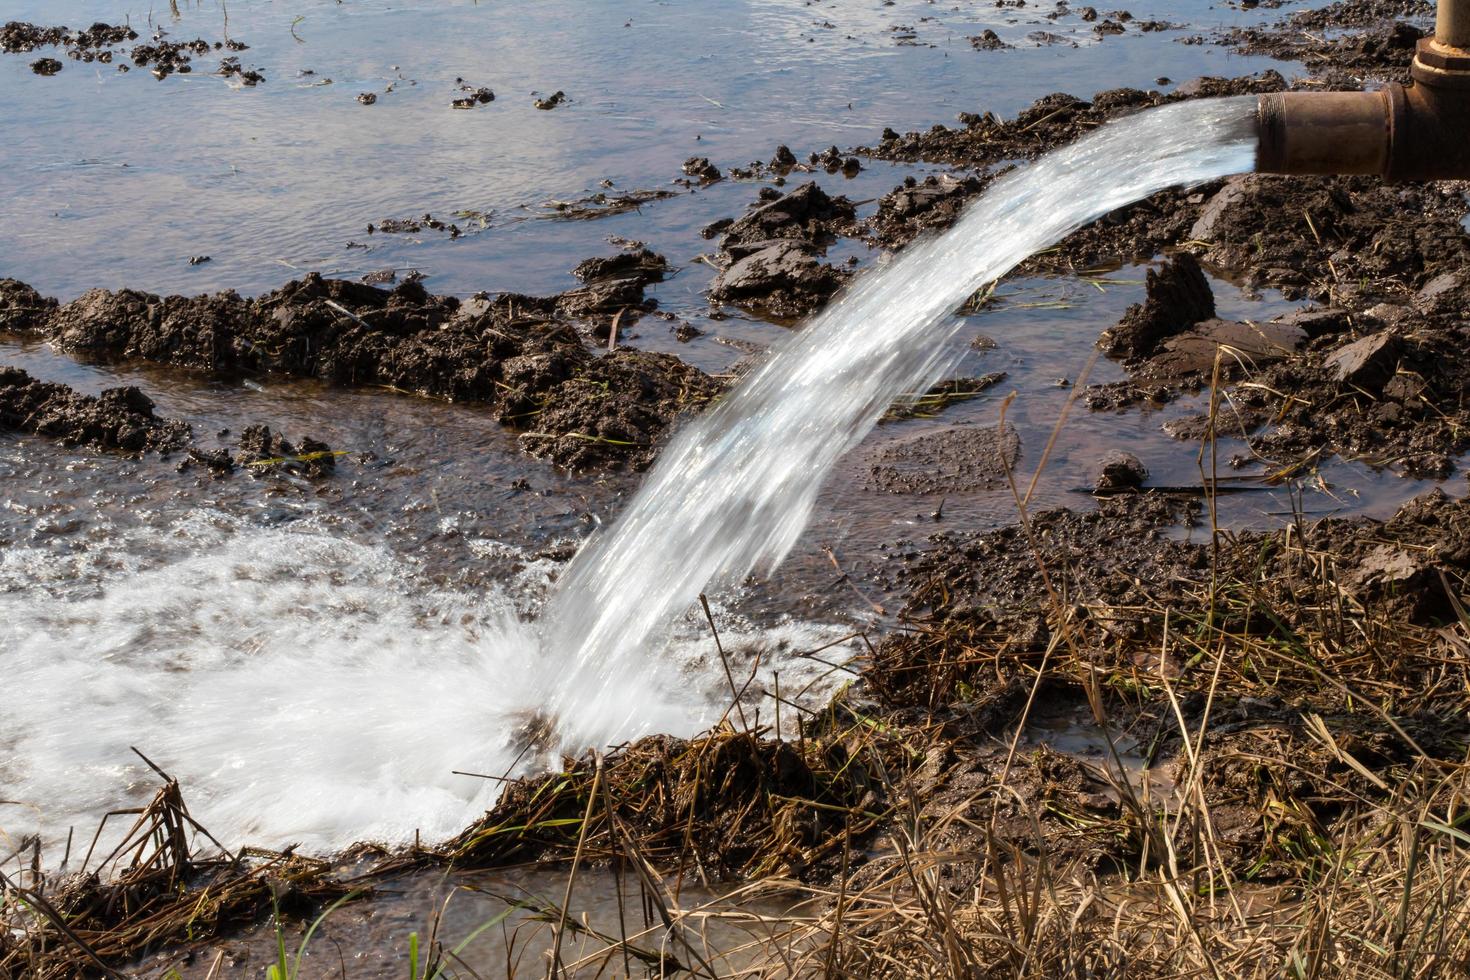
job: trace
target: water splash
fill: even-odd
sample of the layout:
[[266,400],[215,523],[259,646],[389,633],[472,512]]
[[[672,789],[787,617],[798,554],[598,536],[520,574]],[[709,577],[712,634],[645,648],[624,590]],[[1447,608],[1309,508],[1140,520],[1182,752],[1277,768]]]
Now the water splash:
[[975,290],[1087,222],[1166,187],[1191,184],[1252,169],[1255,149],[1254,97],[1176,103],[1117,122],[996,182],[950,231],[913,244],[884,268],[864,276],[788,341],[721,403],[677,434],[612,531],[592,539],[563,577],[544,614],[546,647],[569,659],[568,676],[552,700],[568,745],[596,745],[613,739],[649,707],[650,692],[657,692],[658,642],[672,622],[704,589],[777,567],[806,527],[821,483],[835,462],[866,435],[895,396],[933,384],[958,360],[953,339],[963,324],[952,314]]
[[[46,862],[60,861],[69,830],[88,841],[106,811],[147,801],[158,782],[129,748],[136,746],[180,781],[192,812],[220,841],[332,853],[358,841],[443,841],[496,801],[502,784],[454,770],[500,775],[529,764],[520,735],[550,682],[533,625],[521,612],[538,607],[556,566],[549,560],[524,559],[521,571],[487,590],[447,587],[380,543],[354,541],[338,526],[309,517],[275,528],[201,508],[134,529],[111,527],[86,549],[13,545],[0,550],[0,858],[39,832]],[[726,687],[703,631],[678,630],[663,669],[695,681],[642,714],[625,734],[694,733],[719,719]],[[765,647],[770,663],[795,685],[816,676],[813,664],[781,664],[780,651],[814,648],[842,634],[832,628],[791,623],[763,632],[730,624],[740,641]],[[514,550],[490,540],[469,539],[462,562]],[[128,823],[112,820],[103,853]]]

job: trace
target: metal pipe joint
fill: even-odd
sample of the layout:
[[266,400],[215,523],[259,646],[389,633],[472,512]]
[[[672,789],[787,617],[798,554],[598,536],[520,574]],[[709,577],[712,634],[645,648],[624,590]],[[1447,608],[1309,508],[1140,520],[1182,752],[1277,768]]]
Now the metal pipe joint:
[[1411,84],[1392,83],[1373,92],[1294,92],[1265,95],[1259,97],[1257,171],[1286,174],[1371,174],[1394,180],[1470,179],[1470,0],[1440,0],[1435,35],[1419,40],[1411,71]]

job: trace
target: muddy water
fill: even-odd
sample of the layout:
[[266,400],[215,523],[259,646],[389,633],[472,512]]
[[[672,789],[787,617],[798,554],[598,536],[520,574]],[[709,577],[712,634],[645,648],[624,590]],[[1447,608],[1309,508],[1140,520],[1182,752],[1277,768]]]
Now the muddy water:
[[[566,874],[517,870],[509,873],[418,874],[374,883],[372,899],[342,906],[323,921],[300,956],[302,977],[398,978],[409,973],[411,933],[419,935],[421,964],[431,933],[481,978],[544,976],[567,889]],[[655,902],[631,872],[586,869],[574,879],[560,956],[566,977],[660,975],[659,960],[666,957],[665,970],[672,971],[674,962],[703,962],[719,976],[732,976],[762,961],[761,942],[801,951],[797,919],[818,912],[803,894],[756,888],[713,890],[693,880],[666,882],[675,928],[667,928]],[[184,978],[216,976],[260,976],[279,954],[274,923],[266,922],[231,939],[187,954],[167,953],[137,965],[139,974],[162,976],[175,969]],[[294,963],[307,925],[287,921],[282,928],[288,956]],[[608,954],[607,946],[626,936],[631,955]]]
[[[434,292],[563,289],[576,260],[610,250],[609,235],[648,241],[681,272],[649,292],[706,333],[684,345],[658,320],[637,325],[631,341],[721,372],[766,348],[788,328],[741,315],[708,316],[700,226],[743,210],[758,186],[729,180],[696,191],[671,183],[686,156],[707,155],[723,168],[769,157],[779,142],[799,153],[872,141],[883,126],[919,130],[967,110],[1011,111],[1052,90],[1077,92],[1281,66],[1175,41],[1183,35],[1275,16],[1193,1],[1131,5],[1134,15],[1189,23],[1189,31],[1097,38],[1077,19],[1049,22],[1038,5],[894,3],[544,4],[253,2],[168,4],[11,0],[4,16],[53,24],[130,21],[143,34],[245,40],[241,61],[267,77],[253,88],[208,73],[218,58],[200,55],[195,73],[165,78],[68,61],[58,77],[33,76],[26,55],[1,55],[0,271],[67,299],[92,286],[261,292],[308,268],[350,277],[386,269],[423,271]],[[576,478],[529,460],[484,412],[393,395],[264,380],[237,382],[133,366],[88,366],[12,339],[0,341],[0,361],[85,390],[135,383],[203,438],[259,421],[349,451],[326,483],[175,472],[170,465],[69,451],[37,439],[0,435],[0,645],[9,660],[0,746],[0,784],[28,805],[0,810],[0,843],[39,827],[54,841],[154,788],[131,744],[183,779],[194,812],[229,841],[333,848],[355,839],[435,838],[462,828],[488,800],[484,782],[452,773],[514,764],[517,726],[545,695],[516,637],[577,541],[618,512],[636,477]],[[956,426],[994,426],[1007,393],[1028,481],[1057,418],[1089,360],[1093,337],[1142,296],[1142,269],[1125,267],[1098,280],[1036,279],[1007,284],[1005,301],[968,321],[963,339],[991,338],[960,365],[961,373],[1007,371],[1006,382],[938,418],[882,425],[842,462],[818,498],[813,523],[779,574],[735,590],[716,604],[723,635],[769,651],[777,669],[799,670],[790,653],[857,626],[883,626],[894,608],[862,575],[901,542],[921,543],[932,531],[1010,523],[1016,508],[1007,488],[893,496],[869,487],[873,460],[893,445]],[[1161,422],[1200,410],[1188,400],[1154,411],[1094,415],[1074,407],[1031,506],[1088,505],[1089,469],[1105,449],[1126,444],[1164,485],[1198,485],[1195,449],[1162,433]],[[1385,512],[1424,486],[1337,461],[1299,505],[1311,512]],[[716,716],[722,690],[703,626],[691,619],[674,676],[689,678],[689,699],[645,720],[648,728],[691,731]],[[606,179],[618,190],[669,189],[677,196],[598,221],[554,221],[549,204],[600,192]],[[1254,490],[1222,499],[1221,521],[1234,526],[1276,524],[1295,506],[1285,491]],[[917,169],[874,163],[853,179],[821,178],[855,200],[874,198]],[[467,234],[367,235],[367,224],[431,213],[461,223]],[[1262,318],[1294,306],[1215,283],[1222,316]],[[495,89],[496,101],[472,110],[452,110],[458,79]],[[991,27],[1017,50],[976,52],[965,38]],[[534,109],[532,91],[571,96],[551,112]],[[1034,30],[1060,33],[1069,43],[1027,47]],[[1101,361],[1090,380],[1115,380],[1116,368]],[[841,581],[824,546],[858,582]]]

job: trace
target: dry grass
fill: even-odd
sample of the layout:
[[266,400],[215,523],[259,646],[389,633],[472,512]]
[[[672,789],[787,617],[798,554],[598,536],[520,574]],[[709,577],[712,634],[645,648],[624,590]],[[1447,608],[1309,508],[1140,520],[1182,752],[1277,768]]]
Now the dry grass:
[[95,862],[91,846],[73,872],[68,870],[70,852],[55,875],[42,872],[37,841],[23,843],[18,859],[29,851],[32,863],[17,873],[0,872],[0,976],[42,979],[116,974],[124,964],[159,946],[215,936],[256,920],[273,902],[300,910],[346,894],[349,887],[327,874],[326,864],[305,858],[246,849],[233,856],[214,843],[212,856],[202,857],[194,851],[194,841],[213,841],[188,813],[178,783],[154,767],[164,783],[147,806],[108,814],[93,840],[93,848],[111,819],[134,819],[119,845]]

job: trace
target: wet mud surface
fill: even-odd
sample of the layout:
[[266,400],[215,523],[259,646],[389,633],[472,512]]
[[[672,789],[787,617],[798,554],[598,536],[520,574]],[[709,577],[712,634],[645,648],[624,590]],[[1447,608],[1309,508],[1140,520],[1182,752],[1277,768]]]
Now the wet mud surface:
[[[503,423],[529,430],[525,445],[535,453],[576,469],[627,463],[641,469],[652,460],[652,447],[681,413],[704,404],[724,385],[670,356],[619,350],[601,356],[576,329],[601,329],[604,338],[615,319],[629,323],[650,307],[642,287],[664,275],[663,257],[643,250],[585,262],[575,271],[585,284],[554,298],[507,294],[460,299],[433,296],[412,279],[389,290],[312,275],[248,302],[233,292],[193,297],[161,296],[129,290],[94,290],[63,306],[10,279],[0,284],[6,328],[22,335],[45,338],[66,353],[92,360],[141,360],[208,371],[222,377],[275,375],[389,389],[490,406]],[[295,456],[297,452],[266,450],[266,456]]]

